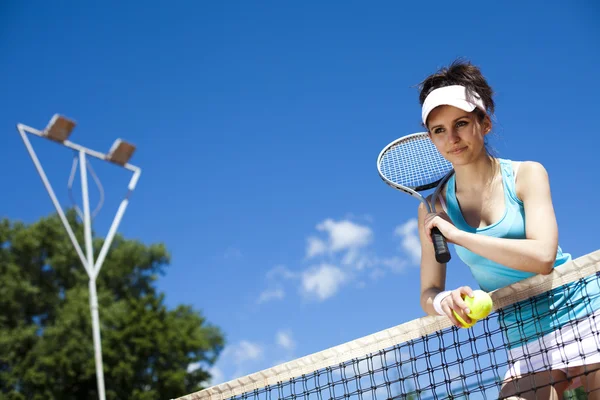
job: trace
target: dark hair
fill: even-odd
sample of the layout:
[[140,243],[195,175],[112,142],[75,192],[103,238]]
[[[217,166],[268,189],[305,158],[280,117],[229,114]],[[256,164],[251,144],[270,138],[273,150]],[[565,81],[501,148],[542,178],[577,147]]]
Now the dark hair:
[[[461,85],[467,88],[467,96],[474,96],[474,92],[480,96],[489,113],[493,115],[495,108],[495,104],[493,98],[494,93],[491,87],[486,80],[477,66],[472,65],[468,60],[457,59],[448,66],[440,69],[435,73],[429,76],[423,81],[419,85],[420,92],[419,97],[420,104],[422,106],[428,94],[434,90],[443,87],[453,85]],[[486,116],[478,107],[476,110],[481,121]]]

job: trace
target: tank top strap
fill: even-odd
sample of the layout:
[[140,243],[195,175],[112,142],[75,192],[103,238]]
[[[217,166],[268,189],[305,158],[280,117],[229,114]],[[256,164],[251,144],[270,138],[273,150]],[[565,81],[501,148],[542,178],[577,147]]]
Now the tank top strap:
[[497,159],[500,163],[504,189],[505,193],[505,197],[508,197],[512,202],[516,202],[517,204],[522,205],[522,201],[518,197],[516,191],[516,175],[513,169],[513,163],[511,160],[501,159]]

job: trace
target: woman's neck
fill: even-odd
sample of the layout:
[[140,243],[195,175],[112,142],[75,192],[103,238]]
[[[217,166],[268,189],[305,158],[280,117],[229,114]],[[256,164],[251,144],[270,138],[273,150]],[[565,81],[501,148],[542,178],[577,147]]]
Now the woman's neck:
[[455,166],[455,179],[457,191],[458,191],[460,187],[460,191],[469,192],[480,192],[490,185],[492,183],[497,172],[497,160],[487,154],[485,154],[475,161],[466,165]]

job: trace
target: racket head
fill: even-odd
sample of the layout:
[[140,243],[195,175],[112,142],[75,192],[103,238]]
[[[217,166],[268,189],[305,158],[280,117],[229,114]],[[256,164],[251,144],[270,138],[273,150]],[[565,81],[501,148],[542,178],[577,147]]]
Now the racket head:
[[453,169],[452,164],[441,155],[430,139],[428,132],[418,132],[398,138],[384,147],[377,158],[377,167],[380,177],[389,185],[401,190],[409,189],[418,192],[436,187]]

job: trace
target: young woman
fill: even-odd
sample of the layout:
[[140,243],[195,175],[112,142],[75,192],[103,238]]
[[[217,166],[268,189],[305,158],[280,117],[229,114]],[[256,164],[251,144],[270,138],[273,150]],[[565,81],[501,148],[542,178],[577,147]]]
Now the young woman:
[[[446,265],[436,262],[430,234],[433,227],[437,227],[450,243],[454,244],[458,256],[468,266],[482,290],[491,291],[537,274],[549,274],[553,268],[571,260],[571,255],[562,251],[558,243],[558,230],[552,202],[548,174],[543,165],[533,161],[518,162],[493,157],[486,148],[486,137],[493,128],[490,116],[494,111],[493,91],[478,68],[467,62],[456,62],[423,80],[420,89],[420,102],[422,106],[422,120],[436,148],[453,165],[455,172],[448,182],[436,204],[436,212],[428,214],[423,206],[419,206],[418,217],[422,253],[421,268],[421,304],[426,314],[447,316],[457,327],[462,326],[453,315],[452,309],[469,324],[468,310],[462,296],[472,294],[472,288],[465,286],[445,291]],[[568,313],[559,309],[568,300],[562,297],[559,304],[524,307],[517,316],[516,312],[503,314],[501,324],[507,328],[509,358],[513,360],[501,390],[501,397],[532,399],[548,399],[561,398],[575,376],[581,375],[581,382],[589,393],[589,399],[600,399],[600,371],[587,373],[600,368],[600,341],[588,331],[598,332],[592,318],[588,318],[587,336],[579,326],[569,326],[569,321],[589,314],[589,309],[600,310],[600,304],[591,304],[580,301],[580,308]],[[580,345],[570,354],[568,367],[557,361],[565,358],[554,356],[558,329],[562,335],[580,335]],[[527,312],[531,318],[538,307],[553,310],[553,306],[560,311],[553,313],[547,312],[541,321],[527,323]],[[582,299],[587,289],[578,283],[571,285],[568,296]],[[542,345],[536,331],[541,324],[554,330],[545,333]],[[535,353],[540,355],[531,359],[522,356]],[[551,349],[550,352],[540,351],[540,346]]]

